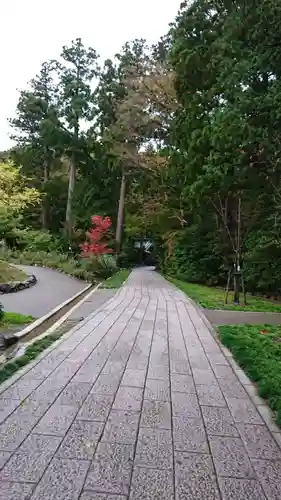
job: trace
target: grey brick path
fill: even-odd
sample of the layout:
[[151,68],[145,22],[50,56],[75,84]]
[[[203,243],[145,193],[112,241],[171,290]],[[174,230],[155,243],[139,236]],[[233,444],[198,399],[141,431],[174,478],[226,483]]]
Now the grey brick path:
[[248,379],[236,365],[228,352],[220,347],[197,310],[185,297],[151,270],[137,270],[132,273],[126,286],[101,308],[76,327],[61,341],[35,364],[31,365],[2,389],[0,396],[0,500],[252,500],[281,500],[281,435],[271,419],[268,409],[258,397]]

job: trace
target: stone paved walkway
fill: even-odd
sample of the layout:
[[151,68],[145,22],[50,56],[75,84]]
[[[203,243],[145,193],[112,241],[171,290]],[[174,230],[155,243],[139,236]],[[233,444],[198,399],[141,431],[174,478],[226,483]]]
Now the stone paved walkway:
[[98,311],[90,316],[36,364],[25,370],[0,396],[1,433],[0,438],[0,500],[200,500],[281,500],[281,450],[277,443],[280,436],[272,422],[267,427],[268,415],[266,406],[254,406],[253,401],[260,403],[246,377],[222,351],[195,309],[186,297],[153,272],[139,270],[132,273],[126,286]]

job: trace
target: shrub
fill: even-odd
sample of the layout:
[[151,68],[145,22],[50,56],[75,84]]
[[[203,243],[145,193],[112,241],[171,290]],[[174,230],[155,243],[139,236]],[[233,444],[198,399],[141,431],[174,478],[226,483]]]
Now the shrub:
[[109,217],[102,218],[101,216],[92,216],[91,220],[92,222],[92,226],[86,234],[87,240],[84,244],[80,245],[82,252],[82,257],[88,257],[95,256],[112,253],[112,249],[107,248],[107,242],[103,241],[105,237],[108,237],[108,231],[111,226],[111,221]]
[[101,255],[93,255],[86,258],[81,258],[81,266],[85,271],[89,272],[102,279],[106,278],[117,272],[118,268],[116,261],[116,258],[112,255],[106,254]]
[[36,251],[41,251],[50,252],[56,248],[56,244],[54,239],[52,235],[47,231],[38,231],[27,228],[23,229],[15,229],[13,232],[14,237],[18,248],[22,250]]

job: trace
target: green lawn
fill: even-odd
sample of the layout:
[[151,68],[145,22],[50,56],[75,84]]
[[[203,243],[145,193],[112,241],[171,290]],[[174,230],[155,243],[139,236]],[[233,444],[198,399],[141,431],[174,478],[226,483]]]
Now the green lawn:
[[234,357],[237,362],[244,370],[251,380],[256,383],[259,395],[265,399],[275,414],[278,425],[281,426],[281,327],[277,326],[263,325],[226,325],[218,328],[220,339],[225,346],[232,352]]
[[4,315],[2,319],[1,317],[0,323],[0,327],[14,325],[22,325],[30,323],[35,319],[32,316],[28,315],[24,315],[12,312],[4,312]]
[[102,283],[102,288],[111,289],[120,288],[128,277],[131,271],[128,269],[121,269],[121,270],[112,276]]
[[184,292],[192,299],[204,308],[209,309],[219,309],[239,311],[273,312],[281,312],[281,305],[261,298],[253,297],[251,295],[247,295],[247,305],[243,305],[243,294],[240,295],[241,305],[233,305],[233,292],[229,292],[228,304],[224,305],[224,298],[225,294],[224,290],[195,284],[188,283],[172,278],[168,278],[172,283]]

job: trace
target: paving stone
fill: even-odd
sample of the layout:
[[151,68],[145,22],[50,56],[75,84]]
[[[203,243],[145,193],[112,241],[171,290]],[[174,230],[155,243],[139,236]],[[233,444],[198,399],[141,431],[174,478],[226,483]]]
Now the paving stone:
[[237,378],[233,370],[230,366],[217,364],[213,364],[212,367],[215,374],[217,378],[229,379],[237,381]]
[[171,428],[171,407],[170,402],[144,400],[143,404],[141,422],[141,426],[144,427],[158,428],[169,429]]
[[235,422],[239,423],[260,424],[262,425],[264,423],[261,417],[256,408],[253,404],[249,398],[247,399],[227,398],[227,403],[231,413]]
[[188,358],[185,348],[184,350],[172,348],[171,347],[169,352],[170,356],[170,360],[173,361],[177,361],[184,362],[188,360]]
[[231,436],[235,437],[240,436],[234,422],[233,418],[228,408],[215,407],[207,406],[202,406],[201,408],[203,416],[206,429],[208,435],[212,435]]
[[65,388],[60,395],[57,401],[58,404],[65,405],[81,405],[90,391],[92,384],[90,383],[74,382],[70,382]]
[[201,414],[200,415],[200,410],[198,402],[196,395],[192,394],[176,393],[172,393],[172,410],[174,416],[185,416],[189,418],[200,418]]
[[[198,313],[185,296],[166,283],[161,276],[146,270],[137,270],[131,274],[128,287],[118,292],[115,302],[106,306],[92,319],[79,328],[61,345],[2,394],[0,402],[0,500],[129,500],[164,500],[265,500],[264,490],[270,500],[280,500],[281,452],[281,436],[265,403],[261,408],[262,419],[247,395],[257,404],[262,403],[248,379],[227,350],[221,352]],[[176,476],[176,498],[174,498],[173,469],[173,450],[175,454]],[[250,462],[251,458],[263,487],[261,487]],[[264,422],[276,433],[276,438],[270,434]],[[219,495],[213,459],[221,489]],[[210,457],[206,433],[210,441],[212,457]],[[236,373],[246,385],[247,393],[237,377]],[[134,450],[136,454],[133,475],[132,471]],[[167,308],[169,324],[167,328]]]
[[22,400],[29,396],[34,389],[41,383],[41,381],[36,379],[24,380],[26,379],[22,378],[17,381],[5,391],[1,394],[1,397],[5,399],[18,399]]
[[260,484],[255,480],[234,479],[228,478],[219,478],[219,483],[222,494],[222,500],[267,500],[264,494]]
[[85,492],[81,494],[80,500],[127,500],[127,497],[122,495],[123,496],[117,495],[106,494],[91,492]]
[[240,434],[248,453],[251,458],[266,459],[281,459],[281,451],[274,439],[269,431],[266,426],[255,425],[239,424],[238,427]]
[[144,398],[149,400],[166,401],[170,401],[170,396],[169,381],[164,380],[148,379],[147,378],[145,389]]
[[200,405],[212,406],[219,407],[225,407],[226,403],[222,393],[220,389],[217,385],[211,384],[209,385],[198,385],[197,387],[197,391]]
[[46,453],[51,452],[55,453],[61,442],[61,438],[60,437],[40,435],[35,434],[31,433],[25,440],[18,449],[16,453],[31,454],[42,453],[42,454]]
[[149,360],[149,356],[139,357],[136,355],[130,357],[128,362],[127,367],[129,369],[142,370],[146,370],[148,365]]
[[206,370],[210,369],[210,365],[208,360],[205,354],[200,355],[200,350],[197,355],[194,351],[194,355],[189,352],[189,361],[192,369],[197,369],[195,368]]
[[2,469],[10,457],[12,453],[13,452],[7,452],[1,451],[0,454],[0,469]]
[[21,400],[19,399],[9,399],[3,398],[5,399],[0,399],[0,423],[1,423],[18,407],[21,402]]
[[21,444],[32,429],[36,425],[38,418],[31,415],[24,415],[26,416],[18,415],[15,411],[7,420],[0,425],[0,449],[3,451],[14,451]]
[[216,379],[212,370],[208,370],[204,369],[194,368],[193,370],[193,374],[194,380],[196,385],[204,385],[204,384],[208,385],[212,384],[216,384]]
[[149,379],[168,380],[169,378],[169,367],[167,366],[150,364],[148,371],[148,375],[147,375]]
[[220,353],[220,349],[218,346],[217,342],[211,337],[207,340],[199,335],[200,341],[201,339],[203,346],[204,344],[204,349],[206,353]]
[[103,430],[103,423],[79,420],[75,420],[68,432],[57,453],[57,457],[68,458],[72,458],[88,460],[92,459]]
[[85,484],[85,489],[100,492],[128,495],[129,489],[132,466],[133,451],[133,447],[129,445],[124,445],[109,443],[100,443],[95,454],[94,459],[89,470]]
[[220,500],[220,497],[212,463],[210,456],[202,454],[179,452],[175,452],[175,480],[176,500],[200,500],[204,499],[213,500]]
[[38,401],[53,403],[68,382],[64,380],[55,379],[53,376],[48,378],[30,395],[30,399]]
[[60,458],[54,458],[45,473],[35,490],[31,500],[63,500],[65,499],[78,500],[80,494],[83,486],[90,462],[88,461],[64,459]]
[[0,481],[5,481],[38,482],[42,476],[47,466],[53,457],[54,454],[60,443],[60,439],[55,437],[47,436],[30,435],[25,442],[19,449],[10,459],[0,473]]
[[6,482],[2,482],[1,484],[0,482],[0,500],[29,500],[33,489],[34,489],[34,485],[32,484],[20,483]]
[[88,382],[93,384],[97,379],[100,373],[101,369],[102,368],[98,366],[96,367],[88,366],[85,362],[80,369],[79,369],[75,375],[72,380],[74,382]]
[[143,390],[139,388],[123,386],[120,386],[116,395],[113,407],[115,409],[127,410],[136,411],[140,411],[143,397]]
[[192,376],[179,374],[172,374],[171,377],[171,385],[172,391],[176,392],[187,393],[191,393],[195,394],[196,392],[195,387]]
[[241,439],[239,438],[211,436],[210,441],[211,451],[218,476],[242,478],[253,478],[255,475],[245,448]]
[[33,431],[38,434],[42,434],[60,436],[64,436],[69,428],[77,412],[77,407],[68,405],[61,405],[55,402],[43,417]]
[[208,353],[207,356],[212,366],[217,365],[222,365],[229,366],[228,360],[226,358],[222,353]]
[[110,396],[92,393],[90,393],[81,408],[78,414],[77,419],[86,420],[91,420],[96,421],[105,422],[109,413],[113,400],[113,395]]
[[171,373],[191,375],[191,368],[189,363],[188,360],[180,361],[175,361],[171,360],[170,363],[170,367]]
[[102,441],[107,442],[135,445],[137,435],[138,425],[140,417],[140,413],[122,410],[112,410],[107,421],[103,434]]
[[280,479],[281,475],[281,461],[258,460],[252,459],[253,466],[261,483],[268,500],[280,500],[281,496],[281,483]]
[[136,387],[143,388],[145,384],[146,371],[142,370],[126,369],[123,376],[121,381],[121,385]]
[[241,384],[238,380],[225,379],[221,378],[222,379],[218,379],[219,384],[222,392],[226,398],[233,398],[244,399],[242,398],[248,399],[248,396],[246,392]]
[[145,468],[135,467],[132,479],[131,491],[130,496],[130,500],[173,500],[173,476],[171,472],[164,470],[157,470],[149,469]]
[[92,391],[95,393],[99,394],[110,395],[115,394],[119,384],[119,378],[117,377],[112,377],[112,375],[106,374],[101,374],[97,379],[93,387]]
[[123,373],[125,366],[125,362],[115,362],[108,360],[108,361],[102,370],[101,375],[108,374],[114,377],[114,378],[121,377]]
[[136,450],[135,465],[142,467],[142,466],[150,468],[165,469],[172,469],[173,459],[171,430],[158,429],[140,428]]
[[204,453],[208,453],[209,451],[206,435],[202,419],[191,419],[184,416],[179,417],[173,417],[173,443],[174,449],[178,451],[182,451]]

